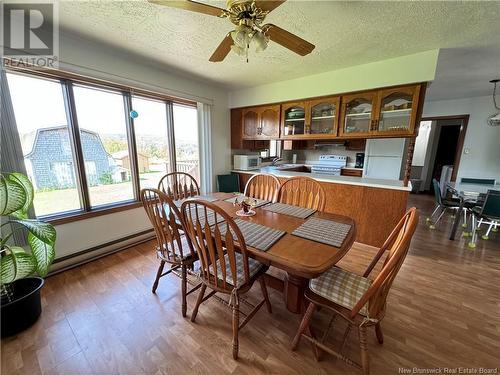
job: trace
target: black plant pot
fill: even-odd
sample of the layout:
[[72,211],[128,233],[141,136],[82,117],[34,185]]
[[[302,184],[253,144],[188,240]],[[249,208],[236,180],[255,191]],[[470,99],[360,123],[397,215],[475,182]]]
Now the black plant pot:
[[2,300],[1,313],[1,338],[14,335],[26,329],[35,323],[41,314],[41,300],[40,291],[44,283],[44,279],[37,277],[32,277],[18,280],[11,284],[13,292],[13,296],[10,302],[5,303]]

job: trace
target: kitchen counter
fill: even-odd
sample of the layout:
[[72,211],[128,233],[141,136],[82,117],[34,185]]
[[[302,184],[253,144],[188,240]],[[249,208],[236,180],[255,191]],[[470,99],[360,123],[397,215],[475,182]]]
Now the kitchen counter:
[[[264,167],[259,169],[246,171],[238,170],[231,170],[236,173],[254,174],[263,173],[272,174],[278,177],[288,178],[298,176],[302,176],[309,177],[321,182],[352,185],[375,188],[387,189],[405,191],[411,191],[411,183],[407,184],[409,185],[405,187],[403,181],[399,180],[390,180],[347,176],[335,176],[302,172],[289,171],[285,169],[279,169],[272,167]],[[303,165],[297,164],[297,168]]]

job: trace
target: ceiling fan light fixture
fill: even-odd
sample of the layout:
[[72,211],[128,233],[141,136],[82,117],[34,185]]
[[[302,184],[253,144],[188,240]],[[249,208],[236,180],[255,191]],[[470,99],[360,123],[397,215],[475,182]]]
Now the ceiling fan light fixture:
[[264,51],[267,47],[269,42],[269,38],[263,33],[258,31],[254,35],[252,39],[255,45],[255,50],[256,52],[260,52]]
[[230,47],[233,52],[240,56],[245,56],[246,54],[246,48],[241,47],[235,44],[234,44]]

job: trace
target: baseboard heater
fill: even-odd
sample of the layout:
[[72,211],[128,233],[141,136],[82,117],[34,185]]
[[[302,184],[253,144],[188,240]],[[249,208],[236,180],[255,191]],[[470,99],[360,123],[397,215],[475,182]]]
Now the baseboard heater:
[[105,243],[77,252],[73,254],[58,258],[54,261],[49,272],[49,276],[56,274],[81,265],[129,248],[137,245],[141,243],[149,241],[155,237],[153,229],[150,229]]

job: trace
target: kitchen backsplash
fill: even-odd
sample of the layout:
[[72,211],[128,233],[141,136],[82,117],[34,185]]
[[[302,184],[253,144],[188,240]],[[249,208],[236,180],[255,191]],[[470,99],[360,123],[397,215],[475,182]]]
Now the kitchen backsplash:
[[343,147],[333,146],[325,146],[318,149],[312,150],[285,150],[282,155],[283,159],[288,161],[292,161],[293,154],[297,154],[297,162],[302,163],[313,163],[318,161],[320,155],[328,154],[346,156],[348,157],[347,164],[349,166],[355,164],[356,153],[362,151],[351,151],[347,150]]

